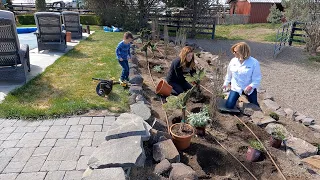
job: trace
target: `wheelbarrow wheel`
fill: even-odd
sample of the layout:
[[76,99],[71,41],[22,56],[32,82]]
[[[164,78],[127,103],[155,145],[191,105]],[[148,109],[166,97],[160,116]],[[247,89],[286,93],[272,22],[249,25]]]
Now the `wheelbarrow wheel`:
[[110,93],[112,90],[113,81],[109,81],[105,82],[100,82],[98,83],[96,88],[96,92],[98,95],[103,97],[109,94],[110,94]]
[[100,96],[104,97],[105,96],[105,92],[104,89],[101,88],[101,83],[100,81],[97,85],[96,89],[96,93]]

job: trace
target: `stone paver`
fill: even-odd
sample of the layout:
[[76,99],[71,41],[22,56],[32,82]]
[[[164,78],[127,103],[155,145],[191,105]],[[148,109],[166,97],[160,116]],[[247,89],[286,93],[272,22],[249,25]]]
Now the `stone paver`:
[[115,121],[115,117],[110,116],[106,117],[76,117],[60,119],[35,121],[11,120],[0,119],[0,179],[11,180],[59,180],[80,180],[84,171],[88,167],[87,163],[94,150],[105,140],[106,131],[110,128],[111,124]]
[[65,176],[65,171],[51,171],[53,172],[48,172],[46,176],[45,180],[63,180],[64,174]]
[[7,174],[0,174],[0,180],[15,180],[18,175],[18,173],[11,173]]

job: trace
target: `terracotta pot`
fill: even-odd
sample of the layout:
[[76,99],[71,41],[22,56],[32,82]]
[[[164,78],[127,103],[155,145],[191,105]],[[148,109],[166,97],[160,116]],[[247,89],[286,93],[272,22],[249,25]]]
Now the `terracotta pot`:
[[251,162],[253,162],[258,161],[260,156],[262,152],[253,148],[249,146],[248,149],[246,156],[246,159]]
[[71,42],[71,32],[66,32],[66,42]]
[[183,150],[189,147],[190,145],[191,140],[194,134],[194,129],[191,125],[187,124],[184,125],[187,126],[193,130],[192,134],[185,136],[179,136],[173,133],[172,130],[175,126],[180,126],[181,123],[175,123],[177,124],[173,124],[170,128],[170,133],[172,136],[172,138],[173,142],[178,150]]
[[281,139],[277,139],[272,136],[270,138],[270,145],[275,148],[280,148],[282,143],[282,140]]
[[172,91],[172,86],[168,84],[165,80],[161,80],[158,84],[156,88],[156,94],[158,94],[164,96],[170,96],[170,95]]
[[204,136],[205,134],[205,127],[196,127],[196,134],[200,136]]

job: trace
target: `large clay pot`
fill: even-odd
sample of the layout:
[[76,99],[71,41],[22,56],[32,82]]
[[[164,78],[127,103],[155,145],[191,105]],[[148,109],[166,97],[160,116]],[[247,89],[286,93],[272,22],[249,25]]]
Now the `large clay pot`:
[[172,86],[168,84],[165,80],[162,79],[158,84],[156,88],[156,94],[158,94],[167,97],[165,96],[170,96],[170,95],[172,91]]
[[170,128],[170,133],[172,136],[172,138],[173,142],[178,150],[183,150],[189,147],[190,145],[191,140],[194,135],[194,129],[191,125],[187,124],[184,125],[187,126],[191,129],[192,129],[192,134],[185,136],[181,136],[177,135],[172,132],[172,129],[177,126],[180,126],[181,123],[175,123],[177,124],[173,124]]
[[71,42],[71,32],[66,32],[66,42]]
[[270,138],[270,144],[272,147],[279,148],[281,147],[282,141],[281,139],[277,139],[272,136]]
[[248,149],[246,156],[246,159],[251,162],[253,162],[258,161],[260,157],[262,152],[253,148],[249,146]]

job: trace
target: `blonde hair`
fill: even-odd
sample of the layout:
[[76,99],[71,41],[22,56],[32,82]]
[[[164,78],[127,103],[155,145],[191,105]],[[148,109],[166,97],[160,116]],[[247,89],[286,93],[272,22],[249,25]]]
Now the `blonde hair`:
[[244,60],[248,58],[249,58],[251,50],[250,49],[249,45],[247,43],[243,42],[240,42],[235,44],[230,48],[232,49],[230,49],[232,53],[234,53],[234,49],[236,48],[239,50],[237,51]]
[[[186,61],[187,54],[193,52],[193,48],[189,46],[185,46],[180,52],[179,56],[180,58],[180,66],[184,68],[186,68],[187,60]],[[191,61],[190,68],[194,69],[195,67],[194,56],[193,56]]]

